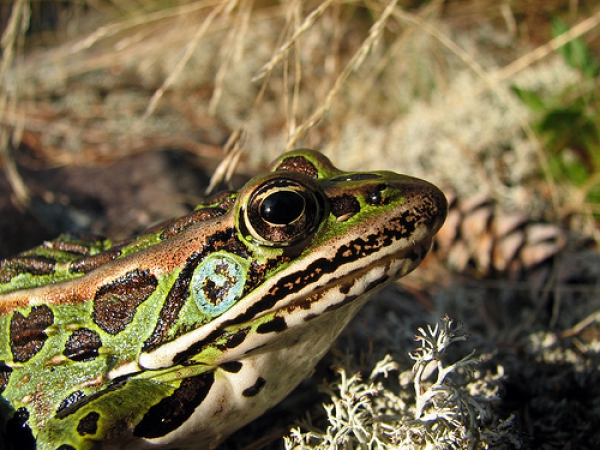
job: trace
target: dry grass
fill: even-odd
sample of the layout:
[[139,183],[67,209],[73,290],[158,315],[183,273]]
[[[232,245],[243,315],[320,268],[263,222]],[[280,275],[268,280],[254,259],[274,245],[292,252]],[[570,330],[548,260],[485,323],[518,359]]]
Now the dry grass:
[[[594,2],[557,1],[493,2],[478,0],[383,1],[259,2],[229,0],[118,2],[88,0],[85,5],[16,1],[0,5],[2,60],[0,67],[0,148],[3,165],[20,204],[28,205],[28,188],[21,181],[11,155],[26,146],[44,166],[97,165],[160,148],[178,148],[220,164],[214,180],[229,177],[236,166],[250,174],[285,149],[304,146],[322,149],[343,169],[389,168],[451,186],[463,195],[487,192],[503,203],[542,216],[559,217],[564,205],[578,196],[552,180],[539,141],[529,126],[531,114],[509,90],[513,84],[542,91],[558,91],[580,79],[555,53],[558,46],[581,35],[597,49],[600,11],[594,11]],[[448,311],[487,337],[481,340],[492,348],[526,312],[521,310],[505,323],[482,305],[488,299],[455,284],[451,290],[432,294],[431,322]],[[572,353],[554,356],[544,339],[549,335],[564,340],[597,322],[596,301],[591,293],[586,307],[581,304],[563,317],[562,330],[538,330],[519,341],[508,339],[503,343],[521,347],[526,359],[538,357],[540,367],[552,358],[577,359]],[[552,40],[548,20],[558,15],[573,25],[570,32]],[[514,374],[530,373],[511,356],[502,362]],[[493,290],[493,300],[500,303],[513,294]],[[586,354],[594,353],[594,340],[584,344]],[[584,328],[570,328],[589,315]],[[571,205],[570,211],[583,212],[583,206]],[[401,319],[385,317],[392,327]],[[569,416],[561,409],[556,417]]]
[[[533,175],[543,162],[536,139],[527,127],[527,113],[507,89],[524,73],[542,78],[545,71],[554,70],[548,89],[557,89],[573,80],[567,69],[548,57],[561,43],[594,29],[600,19],[598,12],[583,20],[567,34],[533,48],[526,38],[533,8],[516,2],[493,9],[478,1],[447,2],[436,0],[409,9],[395,2],[293,2],[288,4],[214,1],[180,2],[166,9],[160,2],[90,3],[87,10],[66,6],[56,18],[56,41],[50,46],[34,35],[24,57],[22,49],[30,2],[16,1],[4,34],[1,97],[2,147],[5,153],[11,137],[34,148],[53,164],[88,164],[110,160],[158,147],[177,146],[214,157],[227,139],[226,151],[239,147],[247,153],[253,166],[266,162],[282,150],[300,146],[317,147],[355,167],[363,166],[366,153],[373,168],[382,164],[451,185],[466,193],[481,188],[519,204],[520,191],[506,193],[505,185],[514,185]],[[459,110],[461,121],[486,121],[475,105],[492,102],[488,123],[473,124],[487,132],[474,135],[458,122],[451,130],[437,124]],[[500,155],[505,165],[523,165],[510,179],[497,168],[481,168],[481,158],[497,157],[493,146],[517,148],[510,156]],[[563,14],[561,2],[549,6],[542,2],[548,13]],[[445,166],[459,162],[462,169],[452,176]],[[467,186],[460,181],[473,172],[478,177]],[[552,187],[555,208],[560,200]],[[572,6],[571,17],[579,14]]]

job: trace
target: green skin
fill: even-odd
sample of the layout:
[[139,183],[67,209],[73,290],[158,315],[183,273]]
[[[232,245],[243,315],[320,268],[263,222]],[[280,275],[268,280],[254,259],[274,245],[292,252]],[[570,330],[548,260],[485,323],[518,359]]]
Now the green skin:
[[444,221],[447,207],[444,195],[428,182],[388,172],[352,173],[339,171],[319,152],[303,149],[281,155],[272,165],[269,173],[250,180],[241,190],[213,197],[186,217],[162,224],[127,242],[117,243],[101,239],[77,239],[68,235],[0,263],[0,448],[16,449],[214,448],[228,435],[278,402],[308,375],[342,329],[375,290],[413,270],[425,256],[432,239]]

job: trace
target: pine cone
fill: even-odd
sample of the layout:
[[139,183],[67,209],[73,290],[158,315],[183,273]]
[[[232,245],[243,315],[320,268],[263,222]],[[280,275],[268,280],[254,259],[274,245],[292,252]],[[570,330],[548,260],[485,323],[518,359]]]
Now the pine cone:
[[498,210],[489,196],[481,195],[463,200],[456,197],[453,192],[446,192],[449,202],[449,214],[445,224],[437,235],[434,245],[434,254],[443,259],[450,268],[462,273],[472,273],[479,276],[487,277],[497,274],[510,274],[512,278],[518,278],[524,273],[532,270],[550,259],[564,249],[567,241],[567,232],[557,225],[533,222],[523,213],[504,213]]

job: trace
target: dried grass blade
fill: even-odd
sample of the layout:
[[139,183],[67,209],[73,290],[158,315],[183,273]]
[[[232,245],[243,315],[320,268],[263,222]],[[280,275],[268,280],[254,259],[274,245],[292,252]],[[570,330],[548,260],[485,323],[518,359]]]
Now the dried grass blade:
[[388,20],[396,8],[397,0],[393,0],[387,5],[379,19],[370,27],[369,34],[336,79],[334,85],[330,90],[324,100],[308,119],[301,124],[288,139],[286,146],[286,150],[292,149],[300,138],[311,128],[317,123],[330,108],[335,97],[350,74],[358,69],[373,46],[381,35]]
[[[7,73],[13,64],[17,51],[23,48],[24,35],[29,25],[31,11],[29,1],[19,0],[14,3],[9,21],[0,41],[3,56],[0,66],[0,83],[3,87],[0,91],[0,124],[5,123],[6,116],[10,113],[15,114],[17,106],[17,86],[15,85],[11,92],[6,82]],[[18,204],[25,206],[29,203],[29,191],[19,174],[15,163],[8,150],[12,136],[13,146],[18,146],[23,127],[23,118],[19,116],[11,128],[7,126],[0,126],[0,155],[4,161],[4,167],[6,175],[15,195]]]
[[283,43],[270,60],[264,65],[256,76],[252,78],[252,81],[256,81],[262,78],[271,72],[277,65],[287,54],[298,38],[305,32],[311,28],[314,23],[327,9],[331,4],[333,0],[329,0],[324,2],[307,16],[302,24],[297,28],[295,32],[287,41]]
[[[162,85],[155,91],[150,100],[147,108],[142,119],[143,120],[152,115],[155,110],[158,103],[166,91],[176,80],[180,75],[193,54],[197,48],[202,38],[216,17],[226,10],[231,2],[220,2],[207,16],[202,23],[189,43],[184,54]],[[236,4],[235,0],[232,2]]]

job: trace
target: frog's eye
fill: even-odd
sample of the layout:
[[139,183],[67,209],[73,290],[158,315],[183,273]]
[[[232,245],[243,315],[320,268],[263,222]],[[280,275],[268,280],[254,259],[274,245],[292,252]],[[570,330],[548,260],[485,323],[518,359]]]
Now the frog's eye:
[[323,203],[322,196],[316,187],[310,186],[294,179],[282,177],[278,177],[266,181],[259,185],[251,195],[245,208],[243,217],[245,225],[252,238],[264,245],[283,247],[290,245],[302,239],[315,230],[323,215]]

